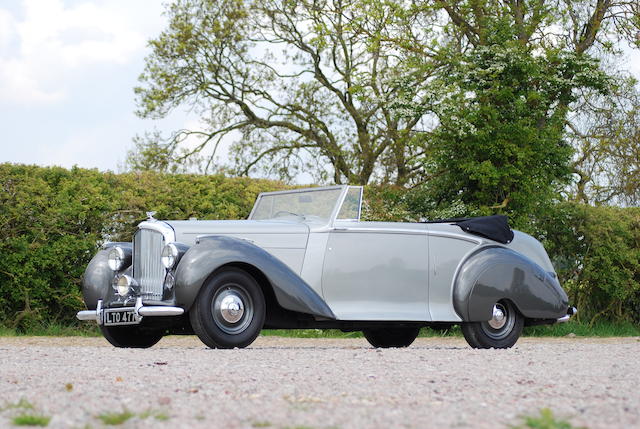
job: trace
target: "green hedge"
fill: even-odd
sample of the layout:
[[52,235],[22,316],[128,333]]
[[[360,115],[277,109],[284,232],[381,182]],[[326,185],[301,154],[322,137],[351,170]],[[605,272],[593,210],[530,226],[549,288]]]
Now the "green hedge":
[[[157,218],[185,219],[193,216],[203,219],[239,219],[247,216],[258,193],[286,188],[281,182],[219,176],[171,175],[152,173],[115,174],[77,168],[69,169],[5,164],[0,164],[0,318],[0,324],[22,330],[49,323],[75,323],[74,313],[83,306],[80,291],[80,278],[87,263],[104,240],[130,240],[136,224],[144,219],[146,211],[157,210]],[[598,318],[639,322],[640,298],[640,210],[588,206],[564,203],[549,207],[534,219],[518,218],[519,228],[532,233],[543,240],[573,301],[579,306],[583,320]],[[364,218],[368,220],[416,220],[425,215],[418,192],[394,187],[369,187],[365,192]]]
[[157,218],[183,219],[193,216],[203,219],[243,218],[247,216],[258,193],[283,188],[283,183],[263,180],[234,179],[217,176],[142,174],[115,174],[77,168],[68,169],[5,164],[0,164],[0,256],[0,324],[24,331],[43,323],[74,323],[75,312],[84,306],[80,292],[80,279],[85,267],[105,238],[114,241],[130,241],[136,225],[146,217],[145,211],[157,210]]

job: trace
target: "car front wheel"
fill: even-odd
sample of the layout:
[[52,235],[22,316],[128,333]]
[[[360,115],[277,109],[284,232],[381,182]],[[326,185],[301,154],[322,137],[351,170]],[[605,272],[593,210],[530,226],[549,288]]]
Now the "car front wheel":
[[524,318],[513,304],[507,301],[501,301],[494,304],[492,317],[489,321],[475,322],[467,322],[462,324],[462,331],[465,338],[469,345],[474,348],[510,348],[516,343],[520,336],[524,325]]
[[163,333],[161,331],[135,326],[100,326],[100,329],[109,343],[116,347],[123,348],[148,348],[153,346],[163,337]]
[[205,284],[199,294],[189,313],[192,328],[203,343],[212,348],[244,348],[253,342],[259,334],[264,324],[266,310],[264,296],[260,287],[253,277],[244,271],[236,268],[228,268],[218,273]]
[[376,348],[407,347],[411,345],[418,336],[420,329],[418,328],[380,328],[376,329],[363,330],[363,335],[372,346]]

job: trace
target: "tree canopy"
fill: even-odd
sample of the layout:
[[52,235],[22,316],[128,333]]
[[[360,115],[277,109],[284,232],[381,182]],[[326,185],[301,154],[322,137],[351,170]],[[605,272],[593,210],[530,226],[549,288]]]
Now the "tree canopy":
[[231,132],[238,131],[242,137],[234,144],[235,172],[242,175],[260,168],[287,179],[302,170],[313,172],[317,180],[366,184],[374,177],[405,185],[420,169],[416,159],[419,154],[411,143],[412,131],[420,121],[420,117],[402,118],[392,112],[391,105],[398,89],[393,78],[400,75],[418,85],[425,80],[424,76],[407,74],[399,50],[385,43],[376,43],[372,35],[386,30],[391,24],[392,8],[377,14],[368,12],[361,1],[203,0],[177,0],[168,9],[170,21],[168,29],[150,43],[152,50],[141,78],[143,86],[138,88],[140,116],[158,117],[183,104],[190,105],[201,114],[207,130],[184,130],[182,134],[201,136],[203,144],[217,144]]
[[623,44],[639,47],[640,7],[636,0],[384,0],[177,0],[168,6],[169,26],[152,42],[137,92],[140,116],[158,118],[178,107],[188,106],[201,116],[202,130],[180,130],[161,147],[157,139],[149,144],[147,153],[177,154],[176,147],[187,137],[199,138],[199,144],[180,159],[207,146],[216,148],[226,139],[234,139],[230,173],[244,175],[258,172],[288,180],[305,171],[319,182],[364,184],[378,182],[409,186],[421,185],[436,204],[454,201],[492,209],[527,209],[568,185],[572,174],[580,180],[579,143],[571,129],[587,97],[610,97],[620,86],[620,74],[602,65],[618,58]]

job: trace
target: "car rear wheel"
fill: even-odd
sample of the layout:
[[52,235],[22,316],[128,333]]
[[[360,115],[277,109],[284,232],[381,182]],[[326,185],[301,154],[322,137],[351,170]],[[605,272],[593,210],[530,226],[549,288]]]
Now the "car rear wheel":
[[123,348],[149,348],[156,344],[163,336],[163,332],[157,330],[139,327],[137,326],[100,326],[100,329],[109,343],[116,347]]
[[418,336],[420,329],[418,328],[379,328],[377,329],[373,329],[363,330],[363,335],[372,346],[376,348],[407,347],[411,345]]
[[253,277],[244,271],[236,268],[229,268],[217,273],[209,282],[204,285],[190,311],[190,319],[193,329],[202,342],[212,348],[243,348],[252,343],[259,334],[263,326],[266,312],[264,296],[260,287]]
[[477,322],[467,322],[462,324],[462,331],[465,338],[469,345],[474,348],[510,348],[516,343],[520,336],[524,325],[524,318],[513,304],[507,301],[501,301],[494,304],[492,317],[489,321]]

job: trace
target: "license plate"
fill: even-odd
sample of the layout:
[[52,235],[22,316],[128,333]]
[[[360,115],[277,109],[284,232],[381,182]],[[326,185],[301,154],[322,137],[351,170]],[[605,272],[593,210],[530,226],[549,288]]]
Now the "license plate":
[[133,308],[128,308],[126,309],[105,309],[103,315],[104,321],[104,325],[108,326],[119,325],[126,325],[137,324],[141,322],[136,318]]

